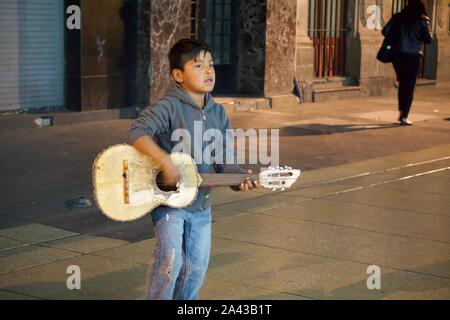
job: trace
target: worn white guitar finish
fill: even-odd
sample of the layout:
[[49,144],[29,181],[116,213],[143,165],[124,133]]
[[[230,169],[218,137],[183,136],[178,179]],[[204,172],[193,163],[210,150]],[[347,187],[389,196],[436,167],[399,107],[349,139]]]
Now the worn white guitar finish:
[[158,174],[161,170],[159,164],[129,145],[123,144],[110,147],[98,155],[93,164],[93,181],[94,197],[97,205],[102,212],[111,219],[119,221],[131,221],[142,217],[160,205],[165,205],[176,208],[186,207],[194,201],[200,186],[227,186],[237,185],[242,182],[248,177],[254,180],[258,180],[261,186],[275,190],[288,188],[296,181],[300,174],[300,170],[294,170],[290,168],[271,168],[262,172],[258,175],[226,174],[198,174],[195,162],[187,153],[171,153],[171,159],[180,172],[181,178],[175,191],[161,191],[156,182]]

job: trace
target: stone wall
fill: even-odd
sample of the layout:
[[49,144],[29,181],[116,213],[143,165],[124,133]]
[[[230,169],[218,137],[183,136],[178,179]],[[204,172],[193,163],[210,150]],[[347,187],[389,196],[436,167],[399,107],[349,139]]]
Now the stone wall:
[[296,41],[296,68],[295,75],[298,81],[310,81],[313,79],[314,67],[314,53],[313,42],[308,33],[309,9],[309,1],[301,0],[297,0],[297,15],[296,34],[297,32]]
[[150,0],[138,0],[137,21],[137,57],[136,92],[136,105],[140,108],[146,107],[150,102],[149,98],[150,88],[150,12]]
[[151,7],[150,28],[151,32],[150,41],[150,94],[149,99],[150,103],[155,103],[163,96],[170,85],[170,70],[168,58],[168,54],[171,47],[179,40],[183,38],[189,38],[190,34],[191,20],[191,0],[151,0]]
[[372,5],[379,5],[382,9],[382,13],[381,28],[389,21],[391,16],[392,0],[366,0],[360,2],[360,7],[356,7],[354,13],[357,17],[355,24],[356,31],[359,36],[360,46],[360,73],[359,82],[362,96],[376,96],[385,94],[391,92],[393,87],[392,79],[394,75],[394,71],[391,64],[380,63],[376,58],[377,53],[384,39],[379,28],[371,29],[368,23],[369,15],[367,12],[368,7]]
[[297,6],[297,0],[267,0],[267,11],[265,59],[264,94],[268,96],[291,94],[294,88],[295,66],[296,32]]
[[237,12],[237,51],[238,55],[237,68],[237,90],[239,94],[256,95],[263,95],[264,91],[264,78],[266,29],[266,6],[265,1],[255,0],[247,0],[245,1],[239,1],[239,6]]
[[360,24],[358,20],[358,15],[354,15],[357,10],[357,3],[354,1],[348,1],[346,9],[345,23],[344,25],[347,30],[345,34],[346,39],[345,40],[345,66],[344,71],[349,83],[353,85],[358,85],[360,77],[361,71],[361,42],[359,28],[360,30]]
[[[311,81],[313,77],[313,51],[312,42],[307,33],[309,11],[308,0],[247,0],[238,2],[236,22],[237,33],[236,46],[238,57],[236,64],[236,93],[245,95],[266,96],[286,95],[292,93],[294,76],[300,81]],[[138,30],[137,104],[141,107],[157,101],[165,92],[170,83],[168,52],[171,46],[181,38],[190,37],[190,16],[191,4],[189,0],[138,0]],[[374,4],[382,8],[382,26],[390,20],[392,0],[370,0],[358,1],[347,1],[346,27],[348,31],[346,35],[346,53],[345,74],[351,85],[360,84],[362,94],[366,96],[387,94],[393,90],[393,78],[395,74],[391,64],[384,64],[376,61],[376,54],[382,42],[383,38],[379,29],[371,30],[367,25],[367,7]],[[448,1],[440,1],[442,7],[437,9],[440,19],[436,24],[436,33],[437,39],[436,54],[438,58],[437,77],[438,81],[450,81],[450,35],[448,31]]]
[[436,32],[435,35],[437,40],[438,50],[437,73],[437,82],[450,82],[450,41],[449,18],[449,9],[450,2],[447,0],[440,0],[440,6],[437,10]]

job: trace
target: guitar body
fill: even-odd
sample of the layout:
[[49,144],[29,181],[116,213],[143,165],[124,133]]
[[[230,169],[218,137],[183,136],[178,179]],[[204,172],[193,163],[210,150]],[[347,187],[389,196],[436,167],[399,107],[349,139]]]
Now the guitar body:
[[111,219],[118,221],[131,221],[142,217],[160,205],[165,205],[176,208],[186,207],[195,200],[202,179],[198,173],[196,164],[190,156],[183,153],[171,153],[171,159],[180,172],[181,180],[176,191],[165,192],[158,188],[156,179],[161,167],[154,161],[138,151],[133,147],[125,144],[112,146],[99,154],[93,164],[93,188],[95,200],[100,210]]

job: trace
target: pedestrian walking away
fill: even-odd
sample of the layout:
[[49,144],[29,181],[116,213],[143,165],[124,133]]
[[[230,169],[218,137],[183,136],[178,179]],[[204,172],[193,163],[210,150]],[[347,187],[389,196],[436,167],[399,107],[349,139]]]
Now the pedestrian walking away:
[[429,44],[432,40],[432,35],[427,10],[422,0],[409,0],[408,3],[400,13],[395,14],[383,29],[382,34],[386,37],[393,37],[392,45],[394,50],[393,65],[399,82],[398,93],[398,102],[399,116],[398,120],[401,125],[412,125],[412,122],[408,119],[414,96],[414,91],[420,67],[420,60],[423,55],[421,50],[422,43]]

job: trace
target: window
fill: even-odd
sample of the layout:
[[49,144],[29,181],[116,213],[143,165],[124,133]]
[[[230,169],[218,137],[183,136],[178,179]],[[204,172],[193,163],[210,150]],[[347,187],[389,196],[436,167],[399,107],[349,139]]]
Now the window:
[[405,6],[407,1],[405,0],[393,0],[392,7],[392,15],[396,14],[397,13],[402,11],[402,10]]
[[192,38],[196,38],[197,36],[197,26],[198,8],[198,2],[201,0],[192,0],[191,3],[191,24],[190,37]]
[[207,0],[206,6],[207,18],[207,25],[206,42],[214,49],[215,55],[215,63],[222,65],[231,64],[230,54],[231,55],[230,49],[231,33],[231,10],[232,0]]

